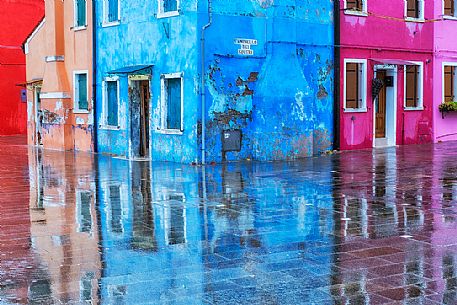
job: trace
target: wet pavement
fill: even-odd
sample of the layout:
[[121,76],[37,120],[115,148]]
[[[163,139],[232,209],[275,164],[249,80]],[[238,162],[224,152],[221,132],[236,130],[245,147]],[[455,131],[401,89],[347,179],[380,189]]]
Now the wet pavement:
[[203,168],[177,164],[136,162],[102,156],[36,150],[23,145],[23,138],[0,138],[0,304],[457,304],[457,152],[457,143],[451,143],[351,152],[293,162],[273,163],[236,163]]

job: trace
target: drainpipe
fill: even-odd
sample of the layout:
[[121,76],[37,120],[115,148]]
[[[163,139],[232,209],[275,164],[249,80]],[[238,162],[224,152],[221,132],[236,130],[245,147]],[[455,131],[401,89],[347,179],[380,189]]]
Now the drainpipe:
[[340,59],[341,55],[340,48],[340,1],[334,1],[334,121],[334,150],[339,150],[340,148],[340,91]]
[[201,117],[202,133],[202,150],[201,161],[202,165],[205,165],[206,161],[205,155],[206,151],[206,103],[205,80],[205,33],[206,29],[210,27],[212,23],[212,0],[208,0],[208,23],[203,26],[201,30],[201,113],[202,119]]
[[92,58],[92,95],[93,103],[92,107],[93,117],[93,134],[94,140],[93,138],[94,152],[97,153],[98,151],[98,141],[97,137],[98,131],[98,119],[97,115],[96,96],[96,88],[97,90],[96,81],[97,63],[96,59],[97,55],[97,41],[96,32],[97,24],[95,16],[96,16],[95,0],[92,0],[92,53],[93,51]]

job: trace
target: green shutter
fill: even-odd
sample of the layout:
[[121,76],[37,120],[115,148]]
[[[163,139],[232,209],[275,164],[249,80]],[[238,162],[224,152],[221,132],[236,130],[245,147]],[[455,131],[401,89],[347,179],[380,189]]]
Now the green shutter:
[[113,126],[118,126],[118,105],[117,86],[117,82],[115,81],[108,81],[107,83],[106,81],[107,87],[107,104],[108,112],[107,121],[108,125]]
[[86,0],[75,0],[77,4],[76,6],[77,12],[77,22],[76,26],[86,26]]
[[78,106],[80,110],[88,110],[88,106],[87,89],[87,74],[79,74],[78,77],[78,89],[79,87],[78,96],[79,94],[78,102]]

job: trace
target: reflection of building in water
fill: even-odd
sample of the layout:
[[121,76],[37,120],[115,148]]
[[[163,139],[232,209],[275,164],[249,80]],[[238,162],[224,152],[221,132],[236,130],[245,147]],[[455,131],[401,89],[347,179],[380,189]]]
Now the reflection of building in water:
[[73,301],[98,303],[98,288],[97,281],[100,277],[101,264],[98,249],[98,236],[96,210],[96,198],[93,162],[93,156],[88,154],[60,154],[49,152],[32,151],[29,158],[30,188],[30,202],[31,234],[32,246],[42,265],[47,271],[49,275],[49,292],[52,297],[64,302]]
[[433,246],[431,250],[433,279],[435,283],[436,289],[440,294],[440,298],[436,298],[436,301],[442,304],[455,304],[457,297],[457,256],[455,252],[455,246],[457,242],[457,181],[455,175],[457,168],[455,164],[448,159],[448,155],[454,155],[453,151],[445,152],[441,151],[433,156],[433,183],[431,186],[430,196],[432,197],[432,204],[430,208],[434,210],[433,217],[431,221],[433,228],[430,239]]
[[49,301],[51,296],[49,292],[50,278],[46,270],[40,266],[40,262],[35,256],[30,244],[31,237],[31,222],[29,208],[29,201],[31,197],[36,197],[36,194],[30,194],[28,180],[24,175],[28,169],[27,153],[22,145],[16,148],[3,150],[0,156],[0,172],[4,173],[0,178],[0,249],[0,304],[31,304],[33,298],[39,298],[44,301]]
[[[394,298],[393,293],[401,294],[402,299],[410,297],[425,297],[427,281],[432,275],[427,261],[430,257],[428,242],[430,238],[424,229],[428,228],[433,224],[424,216],[428,208],[423,202],[430,202],[430,195],[423,194],[429,192],[424,188],[431,184],[431,176],[419,168],[408,169],[409,183],[403,182],[404,168],[397,168],[397,164],[403,164],[403,158],[414,158],[414,156],[405,156],[395,150],[391,149],[364,155],[357,164],[358,168],[354,168],[354,160],[345,160],[345,156],[341,156],[341,165],[338,178],[342,183],[342,216],[337,212],[335,217],[340,222],[341,238],[336,249],[335,261],[338,268],[334,268],[332,296],[347,303],[356,300],[358,304],[370,304],[374,302],[369,291],[374,289],[372,280],[381,281],[385,278],[392,280],[395,288],[391,291],[385,288],[381,295]],[[365,177],[362,168],[372,169],[366,188],[362,188]],[[419,234],[421,241],[411,240],[409,235]],[[402,289],[414,284],[418,289]],[[381,258],[385,261],[380,264],[377,260]],[[345,259],[345,255],[349,255],[352,259]],[[353,173],[360,173],[360,177]],[[353,272],[356,265],[357,272]]]
[[188,273],[197,274],[195,290],[196,294],[204,292],[198,287],[198,276],[201,272],[201,249],[195,245],[200,245],[201,230],[198,217],[198,208],[195,204],[188,202],[187,198],[196,198],[198,194],[197,174],[194,168],[168,164],[153,166],[147,162],[129,162],[116,159],[100,158],[99,167],[99,196],[100,228],[102,236],[101,243],[104,263],[103,278],[101,285],[101,296],[105,302],[120,304],[146,303],[159,300],[171,293],[177,293],[189,284]]
[[[302,280],[304,286],[311,276],[321,276],[322,286],[329,285],[330,264],[333,239],[330,234],[333,227],[333,216],[332,185],[320,183],[331,176],[331,163],[315,163],[311,160],[291,164],[284,163],[264,164],[230,164],[207,169],[206,175],[202,182],[207,190],[206,205],[201,208],[202,220],[206,220],[205,227],[208,256],[201,257],[207,270],[205,274],[206,289],[210,301],[217,303],[217,293],[212,294],[214,282],[218,281],[218,272],[241,269],[247,275],[243,280],[253,287],[262,287],[267,289],[259,297],[259,302],[272,303],[276,300],[280,302],[284,292],[279,284],[281,280],[272,279],[270,271],[277,270],[278,266],[288,266],[301,275],[297,281]],[[311,252],[305,251],[318,243],[323,246],[318,258]],[[302,302],[312,303],[314,300],[312,291],[308,297],[303,296]],[[236,291],[228,290],[223,295],[227,298],[236,297]],[[310,273],[308,269],[312,261],[318,275]],[[296,257],[290,257],[288,250],[297,255],[292,249],[301,253]]]

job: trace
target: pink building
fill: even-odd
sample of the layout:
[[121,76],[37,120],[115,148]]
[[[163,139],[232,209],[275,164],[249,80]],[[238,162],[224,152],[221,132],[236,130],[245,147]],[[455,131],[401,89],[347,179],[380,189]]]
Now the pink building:
[[442,141],[457,140],[457,114],[454,112],[447,113],[443,116],[438,109],[439,105],[444,101],[457,101],[457,80],[456,76],[457,58],[457,42],[455,38],[457,34],[457,0],[435,1],[434,14],[433,18],[440,21],[434,22],[434,31],[433,35],[434,39],[433,79],[433,110],[434,114],[433,118],[434,126],[434,142]]
[[340,12],[341,53],[340,62],[340,107],[339,111],[340,127],[340,146],[342,150],[431,142],[433,138],[432,118],[435,109],[432,76],[434,71],[433,56],[434,43],[433,38],[434,24],[431,20],[435,17],[434,3],[439,1],[409,0],[391,0],[387,1],[371,0],[340,0]]

